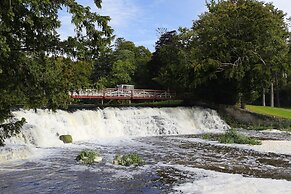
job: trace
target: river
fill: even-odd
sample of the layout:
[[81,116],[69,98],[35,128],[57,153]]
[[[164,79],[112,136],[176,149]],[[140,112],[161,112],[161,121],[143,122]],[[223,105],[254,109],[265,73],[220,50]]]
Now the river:
[[[27,122],[24,126],[21,134],[6,141],[7,146],[0,149],[0,187],[1,193],[199,193],[271,193],[291,193],[291,137],[290,133],[272,130],[259,132],[255,131],[240,130],[239,132],[263,139],[263,144],[258,146],[240,145],[226,145],[213,141],[202,140],[201,135],[205,133],[219,134],[230,128],[218,115],[215,111],[209,109],[176,107],[178,108],[109,108],[93,110],[80,110],[73,112],[62,111],[52,112],[46,110],[30,111],[21,110],[13,112],[17,118],[25,117]],[[145,161],[145,165],[137,167],[124,167],[111,164],[116,153],[123,153],[135,152],[141,155]],[[91,149],[97,151],[103,156],[103,160],[99,163],[91,165],[83,165],[74,160],[78,153],[85,149]],[[59,140],[58,136],[64,134],[71,134],[74,140],[73,144],[64,144]]]

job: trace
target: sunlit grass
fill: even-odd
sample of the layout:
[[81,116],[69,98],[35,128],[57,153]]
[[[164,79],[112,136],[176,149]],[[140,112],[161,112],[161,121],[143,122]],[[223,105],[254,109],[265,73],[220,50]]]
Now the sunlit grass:
[[284,108],[268,107],[248,105],[246,106],[247,110],[261,114],[284,118],[291,119],[291,109],[289,108]]

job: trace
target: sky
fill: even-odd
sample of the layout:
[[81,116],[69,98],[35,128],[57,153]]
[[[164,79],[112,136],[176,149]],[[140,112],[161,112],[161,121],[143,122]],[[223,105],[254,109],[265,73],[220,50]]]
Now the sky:
[[[118,37],[122,37],[127,40],[132,41],[138,46],[142,45],[154,52],[154,46],[159,37],[157,30],[159,28],[165,28],[168,30],[174,30],[180,27],[191,27],[194,20],[198,19],[199,15],[206,11],[205,0],[103,0],[102,9],[97,9],[94,3],[94,0],[76,0],[82,5],[91,7],[92,11],[96,12],[101,15],[107,15],[111,17],[110,25],[114,30],[114,34]],[[62,27],[59,31],[63,39],[68,36],[74,34],[74,29],[70,22],[70,16],[63,10],[59,15],[62,23]],[[272,2],[278,8],[284,11],[291,18],[291,9],[290,0],[264,0],[268,2]]]

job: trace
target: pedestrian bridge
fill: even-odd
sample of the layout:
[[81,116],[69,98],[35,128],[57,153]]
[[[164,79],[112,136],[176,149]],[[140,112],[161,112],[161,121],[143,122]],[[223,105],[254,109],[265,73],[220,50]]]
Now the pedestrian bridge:
[[176,93],[163,90],[140,89],[132,89],[112,88],[107,88],[102,90],[92,89],[84,89],[72,91],[70,93],[70,97],[76,99],[119,99],[138,100],[171,100],[176,99]]

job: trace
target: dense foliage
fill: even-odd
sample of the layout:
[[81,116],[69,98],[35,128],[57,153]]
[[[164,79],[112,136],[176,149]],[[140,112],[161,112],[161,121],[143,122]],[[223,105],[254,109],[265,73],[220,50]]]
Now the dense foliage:
[[[208,11],[199,16],[190,29],[185,28],[169,31],[165,29],[159,29],[161,36],[156,43],[155,52],[151,53],[148,49],[142,46],[136,46],[133,42],[120,38],[115,39],[115,45],[110,44],[113,40],[113,31],[108,24],[110,18],[92,12],[89,7],[82,6],[75,0],[59,0],[55,1],[45,0],[1,0],[0,5],[0,139],[0,145],[4,145],[4,139],[19,132],[24,120],[20,121],[14,120],[10,110],[17,105],[35,109],[43,107],[54,109],[66,106],[70,101],[68,92],[75,89],[91,87],[99,88],[106,87],[114,87],[118,84],[134,84],[138,88],[151,88],[173,90],[192,101],[202,101],[233,105],[240,101],[242,105],[254,102],[262,96],[264,105],[267,99],[273,102],[273,88],[276,93],[276,105],[290,106],[291,76],[291,43],[284,12],[275,8],[272,4],[254,0],[213,0],[207,1]],[[59,18],[60,10],[67,11],[71,16],[71,21],[75,28],[75,35],[62,40],[58,31],[61,25]],[[101,0],[95,0],[96,7],[101,8]],[[265,93],[270,93],[270,99],[265,97]]]
[[117,154],[114,159],[113,162],[113,164],[125,166],[132,166],[130,165],[136,166],[143,165],[144,163],[143,159],[136,153],[128,153],[130,154],[121,155]]
[[[91,12],[89,7],[84,7],[73,0],[60,0],[56,1],[44,0],[25,0],[21,1],[3,0],[0,3],[0,106],[0,124],[12,116],[10,111],[15,105],[20,104],[30,108],[37,108],[45,106],[52,109],[64,106],[69,102],[68,90],[87,84],[90,75],[93,67],[91,60],[98,58],[101,52],[103,52],[111,40],[112,29],[108,25],[109,17],[101,16],[96,13]],[[66,10],[72,16],[71,21],[75,26],[76,35],[63,40],[60,39],[60,35],[57,30],[61,25],[58,15],[60,10]],[[5,128],[1,127],[0,130],[2,139],[20,130],[12,130],[13,127]],[[101,8],[101,0],[95,0],[97,7]],[[13,125],[18,126],[19,122],[15,122]]]
[[143,46],[135,46],[135,44],[122,38],[116,38],[114,49],[109,49],[99,57],[96,61],[94,65],[94,72],[92,76],[98,88],[107,87],[114,87],[118,84],[123,84],[121,83],[130,84],[134,84],[138,87],[144,87],[147,77],[148,73],[146,67],[147,63],[151,57],[151,52]]
[[11,121],[7,123],[1,124],[0,125],[1,130],[0,131],[0,146],[4,146],[5,145],[4,143],[6,138],[9,138],[18,134],[19,133],[20,133],[21,128],[26,121],[23,117],[20,121]]
[[163,34],[157,44],[156,50],[150,63],[151,70],[156,69],[159,71],[152,73],[153,79],[165,87],[192,93],[196,98],[224,104],[235,104],[240,99],[243,103],[248,102],[252,102],[258,98],[263,92],[273,84],[280,88],[286,79],[285,75],[290,66],[287,61],[288,49],[287,39],[289,35],[284,13],[276,8],[271,4],[252,0],[237,0],[213,1],[207,3],[208,11],[201,15],[198,20],[194,21],[192,29],[179,29],[179,32],[171,31]]

